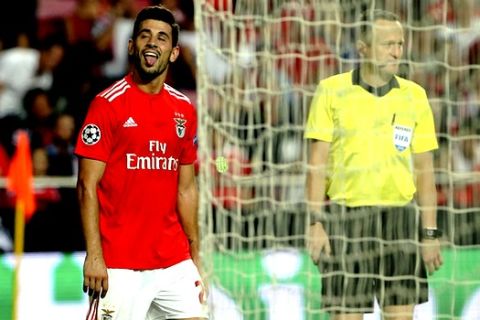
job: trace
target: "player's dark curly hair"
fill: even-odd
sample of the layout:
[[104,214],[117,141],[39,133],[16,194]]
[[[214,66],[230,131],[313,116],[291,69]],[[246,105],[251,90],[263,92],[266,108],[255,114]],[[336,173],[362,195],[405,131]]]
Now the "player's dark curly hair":
[[162,21],[170,25],[172,29],[172,43],[173,47],[177,46],[178,42],[179,29],[180,29],[179,25],[176,22],[173,13],[168,9],[163,6],[159,5],[149,6],[142,9],[137,15],[134,23],[133,34],[132,38],[135,39],[138,35],[140,31],[140,27],[142,22],[149,19]]

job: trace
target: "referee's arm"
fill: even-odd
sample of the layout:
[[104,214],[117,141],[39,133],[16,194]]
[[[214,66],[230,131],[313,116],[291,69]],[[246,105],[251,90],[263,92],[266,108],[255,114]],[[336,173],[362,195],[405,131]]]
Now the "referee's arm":
[[417,195],[417,200],[420,206],[421,212],[422,213],[421,220],[423,228],[437,228],[437,217],[436,215],[437,195],[435,183],[432,152],[423,152],[421,153],[414,154],[414,162],[416,179]]
[[330,143],[323,141],[310,139],[310,151],[308,163],[307,178],[306,186],[307,192],[308,210],[311,215],[311,223],[308,229],[307,240],[307,248],[313,261],[316,263],[319,261],[320,255],[323,251],[326,255],[330,255],[331,251],[328,236],[324,229],[322,222],[321,222],[323,213],[322,209],[325,196],[326,182],[326,166],[328,158]]
[[[416,179],[417,195],[417,201],[420,207],[422,228],[437,229],[437,216],[436,212],[437,200],[437,193],[435,183],[433,160],[433,156],[432,152],[423,152],[421,153],[414,154],[414,162]],[[422,239],[422,257],[429,272],[432,273],[438,269],[443,263],[440,251],[439,239]]]

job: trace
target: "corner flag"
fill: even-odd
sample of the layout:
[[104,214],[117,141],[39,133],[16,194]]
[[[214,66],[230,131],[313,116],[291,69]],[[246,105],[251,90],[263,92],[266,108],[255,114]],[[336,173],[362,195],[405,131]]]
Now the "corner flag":
[[33,171],[31,153],[29,143],[29,138],[27,132],[22,130],[17,133],[17,143],[16,150],[9,167],[7,178],[7,190],[15,193],[17,208],[19,204],[22,209],[25,220],[28,221],[34,213],[36,209],[36,205],[34,197],[33,182]]
[[16,265],[14,271],[12,302],[13,307],[12,320],[16,320],[18,313],[19,274],[20,266],[24,249],[24,238],[25,222],[31,218],[36,209],[33,186],[33,168],[28,135],[26,131],[20,130],[16,136],[16,150],[9,167],[7,178],[7,190],[14,192],[16,196],[15,215],[14,251],[16,259]]

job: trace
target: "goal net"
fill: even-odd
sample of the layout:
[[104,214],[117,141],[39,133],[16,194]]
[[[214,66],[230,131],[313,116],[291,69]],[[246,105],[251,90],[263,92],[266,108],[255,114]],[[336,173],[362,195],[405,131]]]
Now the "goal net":
[[[438,226],[444,231],[442,251],[445,263],[439,271],[429,278],[429,302],[416,308],[415,315],[417,319],[480,319],[480,281],[478,276],[480,255],[480,3],[472,0],[434,0],[426,1],[404,0],[203,0],[195,2],[195,18],[198,53],[197,87],[199,127],[199,180],[201,187],[202,254],[211,289],[212,314],[214,319],[328,319],[327,313],[321,308],[320,281],[322,276],[310,260],[305,250],[307,220],[305,194],[307,144],[303,138],[304,128],[313,94],[319,81],[331,75],[351,70],[359,60],[355,52],[355,30],[358,26],[357,17],[362,10],[377,8],[389,10],[399,15],[403,22],[406,40],[400,75],[425,87],[433,111],[440,148],[435,151],[435,167],[438,195]],[[377,313],[365,318],[379,319]]]

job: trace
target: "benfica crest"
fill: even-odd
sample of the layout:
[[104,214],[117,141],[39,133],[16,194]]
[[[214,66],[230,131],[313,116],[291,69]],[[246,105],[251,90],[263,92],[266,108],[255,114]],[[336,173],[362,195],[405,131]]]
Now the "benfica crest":
[[115,312],[113,310],[103,309],[102,310],[103,314],[101,318],[101,320],[112,320],[113,318],[112,314]]
[[182,138],[186,135],[185,134],[186,129],[185,124],[187,121],[186,119],[180,118],[174,118],[176,125],[176,130],[177,136],[180,138]]

